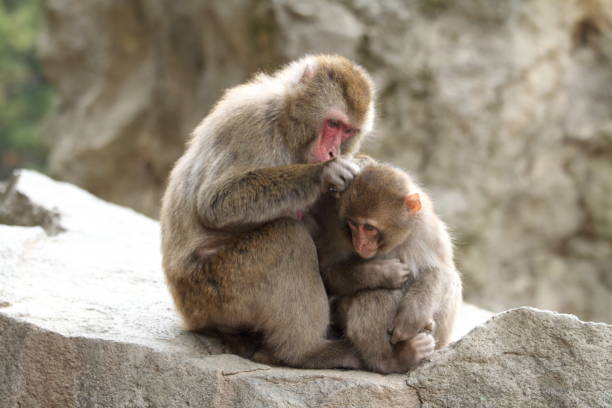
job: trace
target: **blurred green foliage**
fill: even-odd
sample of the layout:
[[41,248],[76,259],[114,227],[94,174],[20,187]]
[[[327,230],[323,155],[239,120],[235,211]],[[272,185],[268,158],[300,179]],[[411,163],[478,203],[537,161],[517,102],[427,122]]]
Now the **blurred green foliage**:
[[36,54],[36,43],[42,24],[40,0],[0,0],[0,179],[5,178],[14,167],[29,167],[44,171],[46,151],[41,135],[41,122],[52,104],[53,94],[52,89],[43,76],[41,67]]

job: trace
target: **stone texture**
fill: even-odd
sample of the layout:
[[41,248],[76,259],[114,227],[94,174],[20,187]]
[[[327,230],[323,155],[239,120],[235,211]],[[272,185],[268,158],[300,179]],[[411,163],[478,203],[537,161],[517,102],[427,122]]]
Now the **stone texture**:
[[[455,346],[434,355],[433,361],[417,369],[410,377],[337,370],[299,370],[258,364],[227,353],[229,349],[217,339],[183,331],[166,288],[160,266],[158,223],[131,210],[107,203],[71,185],[54,181],[35,172],[21,171],[0,199],[0,211],[5,215],[0,230],[0,403],[1,407],[182,407],[187,406],[244,407],[416,407],[445,401],[444,406],[491,406],[474,400],[479,394],[500,406],[530,406],[530,400],[544,406],[549,394],[554,396],[551,406],[609,406],[611,396],[609,386],[612,327],[602,324],[585,323],[571,317],[526,309],[508,312],[463,335],[489,318],[491,313],[467,304],[462,310],[454,339],[462,338]],[[12,217],[23,219],[16,199],[41,213],[53,213],[58,231],[52,234],[31,221],[27,226],[16,225]],[[542,378],[523,395],[518,387],[531,377]],[[556,392],[563,386],[569,387],[565,398]],[[501,387],[512,385],[507,394]]]
[[41,38],[41,51],[46,73],[57,88],[59,95],[57,110],[48,122],[46,131],[52,146],[49,165],[51,173],[84,187],[102,197],[137,209],[149,215],[156,216],[167,173],[183,149],[186,138],[225,88],[240,82],[255,69],[279,65],[280,57],[269,51],[274,24],[267,22],[272,7],[264,2],[223,2],[222,7],[195,0],[172,2],[162,0],[140,1],[101,1],[86,3],[70,0],[50,0],[43,3],[48,32]]
[[108,1],[48,0],[43,4],[48,28],[40,43],[44,66],[59,93],[59,103],[46,128],[51,144],[50,170],[53,175],[80,185],[100,196],[156,217],[166,177],[191,131],[227,87],[240,83],[257,70],[268,70],[305,53],[336,52],[360,62],[373,74],[380,95],[378,135],[366,145],[366,151],[410,170],[429,187],[443,215],[456,233],[458,261],[464,275],[466,298],[494,310],[526,304],[577,314],[585,319],[612,322],[612,199],[612,4],[606,0],[484,2],[476,0],[422,0],[410,2],[379,0],[280,0],[205,2],[194,0]]
[[564,315],[528,308],[520,308],[496,315],[483,326],[475,328],[471,333],[447,349],[435,354],[429,363],[410,374],[407,384],[418,392],[421,407],[606,407],[612,406],[612,326],[601,323],[585,323],[570,315]]

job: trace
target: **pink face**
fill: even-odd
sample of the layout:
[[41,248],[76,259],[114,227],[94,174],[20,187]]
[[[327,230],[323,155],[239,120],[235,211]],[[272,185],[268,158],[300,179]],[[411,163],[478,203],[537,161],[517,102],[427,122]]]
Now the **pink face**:
[[347,223],[351,232],[353,247],[360,257],[367,259],[371,258],[377,254],[379,247],[379,240],[380,234],[377,228],[367,223],[361,223],[356,220],[347,219]]
[[340,144],[357,134],[359,130],[352,126],[344,115],[336,114],[332,114],[323,121],[323,125],[320,134],[315,143],[312,150],[313,162],[324,162],[332,159],[336,157],[340,154]]

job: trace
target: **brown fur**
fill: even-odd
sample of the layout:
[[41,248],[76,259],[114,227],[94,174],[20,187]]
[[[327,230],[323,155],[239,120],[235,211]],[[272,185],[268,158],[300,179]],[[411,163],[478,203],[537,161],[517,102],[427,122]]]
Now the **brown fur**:
[[343,95],[348,104],[348,111],[356,117],[363,117],[368,109],[373,98],[372,87],[367,76],[363,76],[363,70],[346,60],[338,64],[334,58],[324,57],[321,61],[321,68],[320,73],[322,81],[326,81],[325,75],[339,84],[342,90]]
[[[445,347],[449,342],[457,311],[461,303],[461,281],[453,261],[452,245],[445,226],[435,213],[428,197],[403,171],[370,161],[337,201],[329,195],[321,199],[312,210],[318,229],[315,234],[322,274],[329,295],[335,297],[337,323],[343,328],[348,339],[356,346],[369,369],[383,373],[407,371],[433,351],[434,339],[436,348]],[[369,259],[360,259],[351,244],[351,231],[347,226],[347,218],[365,218],[378,228],[382,237],[376,255]],[[418,192],[423,206],[417,214],[410,214],[405,205],[405,196]]]
[[332,184],[342,190],[357,172],[349,160],[339,158],[323,163],[313,161],[313,150],[330,109],[343,112],[354,127],[360,127],[363,131],[340,145],[340,153],[349,153],[358,148],[362,134],[370,132],[373,122],[373,87],[365,71],[345,58],[334,56],[317,56],[299,60],[270,76],[261,74],[248,83],[230,89],[194,132],[187,150],[173,169],[162,204],[161,219],[163,264],[169,286],[177,308],[189,329],[246,330],[263,334],[263,349],[260,355],[275,361],[299,367],[360,367],[360,362],[353,348],[347,342],[326,340],[325,336],[329,321],[329,306],[319,272],[315,246],[303,223],[298,220],[296,214],[312,205],[325,185]]

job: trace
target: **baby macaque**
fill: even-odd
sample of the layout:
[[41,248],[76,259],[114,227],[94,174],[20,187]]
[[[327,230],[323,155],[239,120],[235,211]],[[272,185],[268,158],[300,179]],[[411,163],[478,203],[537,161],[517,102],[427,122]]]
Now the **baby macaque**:
[[326,287],[334,305],[334,321],[358,350],[368,369],[383,373],[404,372],[412,368],[436,349],[446,346],[449,342],[457,311],[462,301],[461,280],[454,263],[451,239],[444,224],[435,213],[430,199],[406,173],[393,167],[375,162],[370,158],[362,157],[363,169],[344,192],[337,194],[328,194],[321,198],[312,211],[316,226],[314,234],[319,256],[320,268]]

